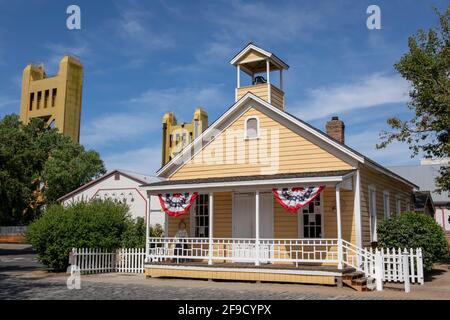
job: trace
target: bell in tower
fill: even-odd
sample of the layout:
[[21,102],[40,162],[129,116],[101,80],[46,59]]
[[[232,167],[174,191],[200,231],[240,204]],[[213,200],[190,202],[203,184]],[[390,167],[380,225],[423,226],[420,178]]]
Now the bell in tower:
[[[290,67],[275,55],[251,43],[250,43],[229,62],[237,68],[237,83],[235,95],[235,101],[237,101],[248,92],[250,92],[266,101],[279,109],[284,110],[283,72],[283,70],[286,70]],[[251,78],[250,85],[241,86],[241,70]],[[279,71],[279,82],[278,86],[271,82],[270,74],[271,71]]]

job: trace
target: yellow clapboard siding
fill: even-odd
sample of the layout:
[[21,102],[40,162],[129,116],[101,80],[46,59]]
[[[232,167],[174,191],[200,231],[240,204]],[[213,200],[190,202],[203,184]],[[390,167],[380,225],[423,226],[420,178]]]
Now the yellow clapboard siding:
[[384,218],[384,214],[383,191],[389,191],[390,199],[390,211],[395,214],[396,210],[396,205],[395,201],[397,194],[400,198],[402,211],[405,211],[407,202],[408,202],[412,205],[412,197],[413,191],[411,186],[387,175],[374,170],[363,165],[360,172],[361,186],[361,203],[362,237],[364,246],[370,246],[370,219],[368,195],[369,184],[375,186],[376,190],[376,201],[377,219],[379,223]]
[[[175,172],[169,179],[172,180],[253,175],[298,172],[314,172],[334,170],[345,170],[352,169],[352,166],[302,137],[256,109],[251,108],[229,126],[225,131],[193,158]],[[275,129],[279,136],[278,143],[278,148],[270,142],[271,134],[262,134],[257,144],[252,140],[244,140],[242,135],[234,140],[238,143],[232,148],[227,150],[227,132],[242,130],[243,134],[245,119],[250,116],[258,116],[260,123],[260,131],[273,132]],[[262,150],[268,150],[262,153],[260,160],[255,153],[249,153],[253,146],[262,146]],[[234,156],[227,159],[227,154]],[[214,158],[218,161],[210,161]]]
[[145,268],[145,275],[148,277],[165,277],[188,278],[203,279],[226,280],[253,281],[283,282],[290,283],[299,283],[322,284],[335,285],[335,277],[327,275],[306,275],[294,274],[272,273],[269,271],[252,272],[240,271],[215,271],[213,267],[209,270],[188,270],[180,268],[175,269],[171,268],[165,268],[162,266],[159,268]]
[[[213,221],[214,225],[213,232],[213,237],[218,238],[232,238],[232,192],[220,192],[213,194],[214,200],[214,212]],[[278,202],[274,199],[273,203],[274,217],[274,238],[285,239],[294,239],[299,238],[298,221],[298,215],[284,210]],[[344,239],[356,244],[356,233],[353,208],[354,208],[354,196],[353,191],[341,190],[341,206],[342,234]],[[335,209],[335,188],[326,188],[323,192],[324,227],[323,238],[337,238],[337,223]],[[182,218],[188,225],[187,229],[190,233],[189,224],[190,216],[186,214],[180,217],[169,217],[169,236],[173,237],[177,231],[179,222]]]

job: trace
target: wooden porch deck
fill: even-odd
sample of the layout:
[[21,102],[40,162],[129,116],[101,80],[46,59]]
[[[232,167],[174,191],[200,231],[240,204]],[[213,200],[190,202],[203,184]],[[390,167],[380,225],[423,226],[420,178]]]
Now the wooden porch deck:
[[145,264],[145,275],[148,277],[159,277],[182,278],[217,280],[246,281],[257,281],[274,282],[297,283],[322,284],[332,285],[339,284],[341,279],[344,274],[355,272],[355,269],[348,267],[340,270],[335,266],[331,266],[315,264],[300,264],[297,266],[294,264],[263,264],[256,266],[252,263],[241,263],[219,262],[210,265],[206,262],[198,261],[177,262],[167,261],[161,262],[153,262]]

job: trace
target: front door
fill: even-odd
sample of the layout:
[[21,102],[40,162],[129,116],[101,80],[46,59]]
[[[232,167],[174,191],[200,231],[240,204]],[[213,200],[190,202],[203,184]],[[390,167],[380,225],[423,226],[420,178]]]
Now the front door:
[[233,210],[232,214],[233,232],[233,238],[255,238],[255,227],[254,229],[255,221],[255,197],[254,193],[236,193],[234,195]]
[[[233,238],[247,238],[254,239],[256,234],[256,230],[255,193],[235,193],[234,196],[232,216],[233,232]],[[260,239],[273,239],[273,225],[274,221],[273,216],[273,197],[271,193],[260,193]],[[233,246],[233,253],[234,257],[242,259],[249,258],[248,262],[255,257],[255,248],[254,243],[238,243]],[[266,256],[267,258],[270,250],[268,245],[261,245],[259,257],[261,258],[261,262],[264,262]]]
[[[255,193],[235,193],[234,197],[232,217],[233,227],[233,238],[255,238],[256,232],[255,234],[256,227],[255,223],[256,219],[255,206]],[[260,193],[260,239],[273,239],[273,226],[274,222],[273,217],[273,198],[272,193]]]

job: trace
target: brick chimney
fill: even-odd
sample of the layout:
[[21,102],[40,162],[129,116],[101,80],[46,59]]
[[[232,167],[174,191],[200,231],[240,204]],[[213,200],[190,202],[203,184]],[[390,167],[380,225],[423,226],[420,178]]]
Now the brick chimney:
[[326,131],[328,135],[337,141],[341,143],[345,143],[345,125],[343,121],[339,120],[338,116],[333,116],[331,120],[326,123]]

